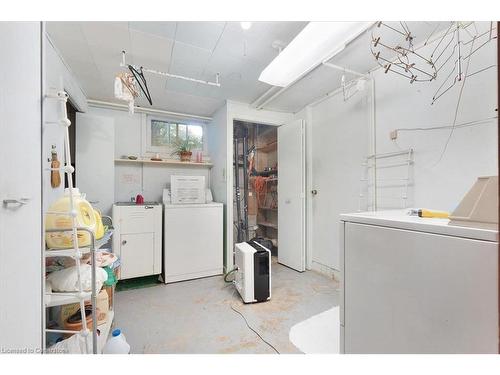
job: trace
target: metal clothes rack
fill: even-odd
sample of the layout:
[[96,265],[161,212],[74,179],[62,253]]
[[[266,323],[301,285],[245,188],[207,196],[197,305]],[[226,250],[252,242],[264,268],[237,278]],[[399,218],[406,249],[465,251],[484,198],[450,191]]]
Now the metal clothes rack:
[[[358,211],[375,211],[380,208],[390,209],[399,208],[405,208],[409,207],[409,190],[412,185],[412,168],[414,164],[414,151],[411,147],[410,149],[395,152],[374,154],[367,156],[362,163],[362,174],[360,179],[359,202]],[[397,195],[379,196],[379,190],[392,189],[398,191]],[[397,203],[386,206],[381,206],[378,200],[388,200]],[[391,171],[391,175],[387,177],[380,177],[382,170]]]
[[[77,212],[75,205],[74,189],[72,175],[75,169],[71,164],[69,133],[68,127],[72,124],[67,115],[67,102],[69,98],[68,94],[63,90],[45,95],[45,99],[56,100],[61,107],[62,119],[58,121],[44,123],[64,126],[64,165],[59,168],[48,168],[48,170],[56,170],[61,171],[67,175],[70,209],[66,212],[55,212],[47,211],[46,215],[66,215],[71,217],[71,228],[46,230],[46,232],[71,232],[73,248],[64,249],[45,249],[43,259],[51,257],[64,256],[72,257],[75,261],[77,272],[77,280],[78,290],[74,292],[46,292],[44,284],[44,308],[75,303],[79,303],[80,307],[82,327],[80,331],[47,328],[47,323],[45,318],[43,348],[46,352],[45,334],[49,332],[56,333],[79,334],[84,338],[86,353],[98,354],[98,342],[96,308],[97,293],[96,288],[96,265],[95,258],[96,242],[94,234],[91,230],[78,226],[76,220]],[[91,292],[85,291],[82,284],[81,273],[81,257],[89,251],[91,255]],[[78,231],[86,232],[90,235],[91,241],[90,246],[80,248],[78,242]],[[90,298],[92,306],[92,332],[88,329],[85,308],[85,302]],[[109,241],[113,230],[107,232],[101,241],[100,247]],[[92,347],[89,338],[90,333],[92,337]],[[113,313],[107,318],[112,321]]]

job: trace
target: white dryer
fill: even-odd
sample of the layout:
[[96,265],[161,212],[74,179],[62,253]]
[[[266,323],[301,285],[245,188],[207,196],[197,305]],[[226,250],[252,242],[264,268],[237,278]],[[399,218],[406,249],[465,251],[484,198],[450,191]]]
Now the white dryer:
[[223,274],[223,203],[191,204],[170,204],[165,201],[164,210],[164,282],[168,283]]
[[394,210],[341,215],[341,264],[343,280],[340,315],[341,329],[341,350],[346,353],[498,353],[498,231],[448,225],[449,219],[436,219],[408,216],[405,211]]

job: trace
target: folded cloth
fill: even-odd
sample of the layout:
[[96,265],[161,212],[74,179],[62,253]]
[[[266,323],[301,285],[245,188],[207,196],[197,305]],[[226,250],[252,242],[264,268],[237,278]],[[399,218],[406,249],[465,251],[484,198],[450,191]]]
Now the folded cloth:
[[[79,290],[78,285],[78,280],[77,267],[73,266],[65,269],[60,270],[50,273],[47,277],[47,281],[49,281],[54,292],[74,292]],[[91,291],[92,267],[87,264],[82,264],[80,267],[81,281],[83,290],[87,291]],[[108,279],[108,275],[106,271],[98,267],[96,269],[96,292],[100,291],[104,282]]]
[[[112,264],[118,260],[118,257],[113,253],[105,251],[97,251],[95,255],[96,261],[96,265],[99,267],[104,267],[112,265]],[[86,254],[82,260],[82,262],[90,264],[91,262],[91,258],[90,254]]]

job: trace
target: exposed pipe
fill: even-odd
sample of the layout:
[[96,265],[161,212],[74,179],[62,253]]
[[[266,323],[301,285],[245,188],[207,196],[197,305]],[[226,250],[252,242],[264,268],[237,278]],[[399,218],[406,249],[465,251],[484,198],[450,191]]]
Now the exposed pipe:
[[[150,114],[158,114],[162,115],[179,117],[184,118],[190,118],[205,121],[203,122],[208,122],[212,120],[212,117],[208,117],[184,113],[168,111],[150,108],[147,108],[135,106],[133,111],[140,113],[140,112]],[[121,110],[128,111],[129,109],[128,105],[97,100],[91,99],[87,100],[89,106],[101,108],[108,108]]]
[[326,60],[322,62],[322,65],[342,71],[348,73],[364,78],[371,79],[371,77],[370,75],[361,73],[344,67],[334,64],[327,62],[329,60]]
[[276,86],[272,86],[250,104],[251,107],[254,108],[258,108],[261,101],[263,100],[272,93],[278,90],[279,88]]

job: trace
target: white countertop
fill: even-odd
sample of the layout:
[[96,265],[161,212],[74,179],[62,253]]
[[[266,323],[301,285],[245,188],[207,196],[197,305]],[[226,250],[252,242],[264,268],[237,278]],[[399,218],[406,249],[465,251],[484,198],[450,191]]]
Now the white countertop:
[[458,226],[454,225],[449,225],[449,219],[423,218],[407,215],[408,209],[403,210],[396,210],[369,212],[365,212],[345,214],[340,215],[340,221],[374,225],[432,233],[487,241],[498,242],[498,231],[492,230]]

